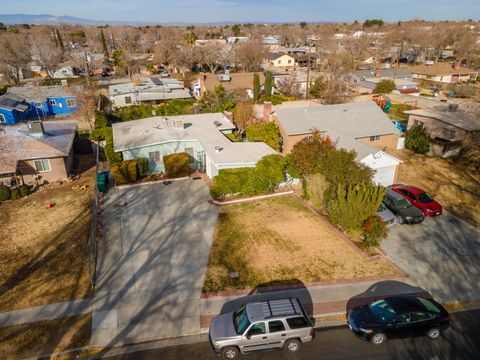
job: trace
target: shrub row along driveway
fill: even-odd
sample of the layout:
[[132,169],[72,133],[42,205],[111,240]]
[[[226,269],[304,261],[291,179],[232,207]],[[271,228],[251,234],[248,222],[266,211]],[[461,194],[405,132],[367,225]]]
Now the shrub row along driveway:
[[184,180],[165,185],[160,183],[113,190],[107,197],[104,206],[104,238],[99,242],[97,273],[98,282],[94,299],[94,308],[92,324],[92,346],[102,346],[138,342],[197,333],[200,331],[199,302],[204,275],[214,231],[218,210],[207,202],[209,198],[208,189],[202,181]]
[[434,218],[427,218],[424,223],[417,225],[397,225],[392,229],[388,238],[382,242],[382,247],[396,264],[400,266],[416,284],[424,288],[444,302],[474,300],[480,300],[480,288],[477,283],[480,278],[480,231],[447,211],[442,216]]

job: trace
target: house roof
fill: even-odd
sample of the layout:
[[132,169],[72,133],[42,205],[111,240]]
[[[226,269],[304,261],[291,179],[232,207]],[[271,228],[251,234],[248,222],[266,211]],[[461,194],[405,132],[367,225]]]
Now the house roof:
[[25,101],[25,98],[22,96],[14,94],[10,94],[6,93],[6,94],[0,96],[0,108],[13,110],[14,109],[22,112],[28,110],[29,106],[28,105]]
[[112,124],[114,148],[116,152],[176,141],[198,141],[204,150],[215,164],[254,164],[263,156],[277,153],[263,142],[253,143],[249,142],[233,143],[221,132],[235,129],[234,125],[220,113],[210,113],[193,115],[175,116],[166,118],[158,116],[144,119]]
[[[203,73],[198,76],[203,76],[204,90],[211,92],[213,92],[216,86],[221,85],[228,90],[236,90],[253,89],[253,78],[255,73],[251,72],[246,73],[229,73],[230,81],[220,81],[220,77],[219,74],[207,74]],[[260,85],[264,84],[265,78],[264,74],[262,72],[258,72],[260,80]]]
[[462,74],[477,73],[479,72],[472,69],[460,67],[458,69],[454,69],[452,65],[448,63],[437,63],[433,65],[419,65],[411,67],[410,69],[412,73],[432,76],[443,75]]
[[68,87],[60,86],[17,86],[8,88],[7,93],[19,95],[24,96],[26,101],[39,101],[44,100],[47,98],[70,97],[75,96]]
[[[371,78],[375,78],[375,69],[369,69],[367,70],[358,70],[353,72],[353,75],[358,76],[356,77],[368,79]],[[388,69],[378,69],[380,72],[380,77],[382,78],[386,78],[393,79],[393,74],[394,76],[395,69],[390,68]],[[412,73],[409,68],[401,67],[399,67],[396,73],[396,77],[411,77]]]
[[183,83],[175,79],[163,79],[152,77],[150,77],[140,83],[128,83],[112,85],[109,86],[109,95],[114,97],[115,96],[136,93],[137,95],[137,100],[143,101],[152,100],[165,100],[185,98],[191,98],[190,92],[184,88]]
[[294,56],[293,54],[283,53],[269,53],[269,55],[268,55],[270,60],[275,60],[283,56],[287,56],[293,58],[294,58]]
[[10,173],[15,172],[18,160],[24,160],[43,159],[61,157],[67,157],[72,147],[77,127],[76,123],[64,122],[43,122],[44,131],[44,135],[32,135],[28,133],[27,124],[12,126],[0,127],[0,152],[2,155],[0,158],[0,174]]
[[431,118],[439,120],[443,122],[462,129],[469,131],[480,131],[480,116],[478,112],[458,110],[456,111],[449,111],[448,106],[439,106],[432,109],[422,109],[405,111],[406,114]]

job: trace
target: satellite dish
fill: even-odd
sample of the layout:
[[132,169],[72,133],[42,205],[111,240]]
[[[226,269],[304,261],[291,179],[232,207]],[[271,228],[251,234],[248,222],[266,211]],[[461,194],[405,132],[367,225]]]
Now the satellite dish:
[[373,153],[373,157],[376,159],[378,159],[382,157],[382,156],[381,152],[378,152],[374,154]]

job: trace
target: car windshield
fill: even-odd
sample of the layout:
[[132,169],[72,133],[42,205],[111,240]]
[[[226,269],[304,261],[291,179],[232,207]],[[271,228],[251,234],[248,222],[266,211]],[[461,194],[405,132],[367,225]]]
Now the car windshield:
[[369,308],[372,314],[381,322],[385,324],[388,323],[395,318],[397,314],[396,313],[392,307],[388,304],[388,302],[382,299],[374,302],[369,305]]
[[402,209],[410,207],[412,205],[408,202],[409,201],[405,199],[401,199],[394,202],[396,208],[402,208]]
[[250,322],[247,315],[245,305],[242,305],[239,310],[235,311],[233,317],[234,325],[236,333],[239,335],[243,334],[248,327],[250,326]]
[[416,198],[420,203],[428,203],[433,201],[433,200],[428,194],[424,193],[417,195]]

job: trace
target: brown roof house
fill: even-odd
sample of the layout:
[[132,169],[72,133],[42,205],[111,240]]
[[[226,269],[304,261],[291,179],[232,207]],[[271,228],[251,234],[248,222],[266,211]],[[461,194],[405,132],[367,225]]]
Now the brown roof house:
[[[197,81],[193,86],[193,90],[194,96],[198,99],[202,98],[206,91],[214,92],[216,86],[222,85],[226,90],[243,92],[251,98],[253,98],[253,80],[255,72],[243,72],[241,73],[209,74],[205,73],[200,73]],[[258,72],[260,79],[260,85],[263,86],[265,79],[263,72]]]
[[436,83],[450,84],[463,83],[471,80],[475,80],[478,76],[479,72],[475,70],[461,67],[459,62],[452,65],[448,63],[438,63],[431,65],[420,65],[411,67],[410,70],[412,74],[412,78],[416,80],[423,80]]
[[50,122],[32,121],[28,123],[12,126],[0,127],[0,181],[8,185],[12,176],[20,177],[24,183],[32,182],[36,177],[41,183],[68,179],[73,162],[73,145],[77,129],[77,124],[69,122]]
[[374,171],[373,182],[386,186],[396,183],[398,172],[398,168],[401,161],[386,153],[387,148],[396,149],[400,133],[381,109],[372,102],[330,105],[311,104],[307,107],[304,102],[299,102],[299,107],[294,107],[292,103],[279,104],[271,112],[271,104],[267,103],[264,109],[264,121],[274,121],[279,127],[283,143],[282,153],[290,153],[296,143],[318,131],[335,142],[338,147],[355,151],[357,155],[357,161],[371,167]]
[[408,125],[408,129],[415,125],[422,124],[428,132],[431,139],[432,149],[434,155],[445,157],[453,156],[457,154],[462,146],[469,145],[480,146],[480,111],[477,109],[463,109],[457,104],[450,104],[446,105],[440,105],[430,109],[422,109],[406,111],[409,116]]

